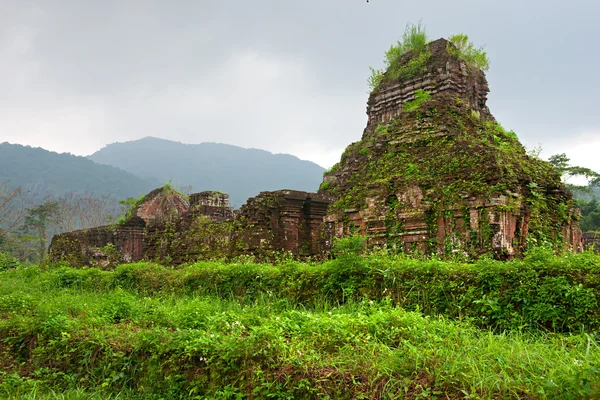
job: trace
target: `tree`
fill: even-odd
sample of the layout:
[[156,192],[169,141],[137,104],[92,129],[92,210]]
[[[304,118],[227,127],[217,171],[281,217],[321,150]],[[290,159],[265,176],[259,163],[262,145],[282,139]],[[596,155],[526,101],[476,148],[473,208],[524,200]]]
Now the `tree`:
[[31,208],[26,208],[27,212],[24,219],[24,227],[25,231],[35,233],[38,244],[38,253],[39,261],[41,261],[45,258],[48,239],[48,228],[50,223],[57,220],[56,219],[58,208],[58,203],[53,200],[49,200],[39,205]]
[[[600,188],[600,174],[588,168],[577,166],[572,166],[569,159],[565,153],[552,155],[548,160],[561,175],[564,183],[576,196],[581,197],[593,196],[592,188]],[[592,197],[592,201],[587,201],[580,199],[575,202],[580,209],[581,213],[580,226],[583,232],[600,230],[600,204]],[[567,181],[572,178],[578,178],[583,179],[588,183],[585,185],[568,183]]]
[[26,199],[23,191],[19,188],[15,188],[10,185],[10,182],[0,183],[0,241],[3,241],[8,234],[22,224],[26,212],[25,208],[26,204]]
[[109,224],[114,221],[118,212],[118,205],[116,200],[110,196],[102,195],[97,195],[86,192],[81,194],[69,193],[59,197],[54,200],[57,204],[54,215],[55,215],[54,222],[59,233],[71,231],[78,229],[86,229]]
[[[572,190],[580,190],[585,192],[589,190],[590,187],[600,187],[600,173],[594,171],[588,168],[577,166],[573,166],[569,163],[570,159],[563,153],[561,154],[556,154],[551,156],[548,160],[561,175],[565,184]],[[568,183],[568,180],[574,177],[584,178],[587,182],[587,185],[577,185]]]
[[582,231],[586,232],[593,231],[597,231],[600,227],[600,205],[596,199],[592,199],[592,200],[588,202],[582,200],[576,201],[581,210],[581,215],[580,226]]

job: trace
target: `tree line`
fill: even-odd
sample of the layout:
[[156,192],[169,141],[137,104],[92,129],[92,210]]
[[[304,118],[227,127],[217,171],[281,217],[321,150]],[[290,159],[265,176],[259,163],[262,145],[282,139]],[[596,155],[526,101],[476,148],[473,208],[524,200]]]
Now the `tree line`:
[[[40,199],[39,195],[28,192],[19,187],[12,186],[9,182],[0,182],[0,253],[4,253],[23,261],[37,263],[45,258],[50,240],[55,234],[117,223],[137,199],[118,200],[110,196],[86,192],[57,195],[50,194]],[[577,205],[581,211],[580,225],[583,232],[600,231],[600,174],[590,169],[571,165],[568,157],[564,154],[552,155],[548,160],[561,175],[566,186],[574,192]],[[573,178],[579,178],[579,184],[568,183]],[[186,187],[186,192],[192,191],[190,187]]]
[[110,196],[94,194],[89,192],[54,195],[50,194],[40,199],[34,194],[25,191],[21,188],[12,186],[9,182],[0,182],[0,252],[8,254],[22,261],[37,263],[45,258],[49,242],[53,235],[74,230],[91,228],[116,222],[120,211],[119,202]]

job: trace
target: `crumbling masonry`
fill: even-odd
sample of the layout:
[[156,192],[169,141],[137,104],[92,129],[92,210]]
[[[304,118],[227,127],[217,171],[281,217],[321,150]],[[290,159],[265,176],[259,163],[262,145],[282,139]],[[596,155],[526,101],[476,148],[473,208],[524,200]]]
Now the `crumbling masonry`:
[[[450,44],[443,38],[429,44],[430,57],[420,71],[402,79],[385,79],[370,95],[367,107],[368,123],[361,140],[348,146],[341,159],[325,176],[318,194],[287,190],[260,193],[235,212],[228,206],[228,195],[217,192],[203,192],[190,195],[189,202],[169,188],[158,189],[145,196],[134,208],[124,224],[67,233],[54,236],[49,254],[53,260],[65,259],[77,264],[108,265],[115,262],[151,259],[180,263],[204,259],[227,259],[248,254],[264,261],[286,251],[297,257],[327,257],[334,238],[357,234],[366,235],[371,246],[385,246],[396,251],[462,255],[475,257],[489,253],[499,258],[517,257],[532,243],[548,242],[579,252],[583,242],[571,194],[562,184],[558,175],[548,163],[528,156],[513,132],[506,131],[495,121],[486,104],[489,89],[484,73],[448,52]],[[398,62],[402,65],[410,62],[413,55],[407,52]]]

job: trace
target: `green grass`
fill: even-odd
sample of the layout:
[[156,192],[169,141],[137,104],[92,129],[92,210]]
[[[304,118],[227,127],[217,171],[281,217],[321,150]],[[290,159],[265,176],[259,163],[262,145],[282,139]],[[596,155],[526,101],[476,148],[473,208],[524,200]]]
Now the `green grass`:
[[[472,264],[417,260],[373,254],[363,259],[350,254],[324,264],[304,264],[288,262],[276,265],[202,263],[174,270],[151,264],[124,265],[114,271],[78,270],[57,266],[45,270],[32,266],[0,273],[0,398],[48,399],[225,398],[479,398],[486,399],[525,398],[558,399],[598,398],[600,394],[600,352],[596,330],[590,329],[562,334],[516,324],[509,329],[483,329],[479,322],[492,315],[484,311],[499,305],[487,296],[479,317],[454,314],[431,308],[425,316],[419,304],[439,301],[426,286],[449,285],[442,277],[457,274],[469,281],[468,271],[495,278],[482,281],[504,285],[511,280],[497,280],[523,270],[543,270],[555,278],[580,274],[590,280],[598,275],[598,256],[590,254],[556,257],[533,253],[526,261],[510,263],[488,261]],[[365,281],[365,275],[378,271],[388,279],[380,292],[365,290],[374,284]],[[399,306],[402,296],[407,298],[420,291],[413,312]],[[426,278],[407,287],[400,281],[418,275]]]
[[[34,267],[5,273],[5,280],[0,280],[0,311],[7,307],[26,307],[41,300],[39,290],[61,289],[81,290],[93,300],[97,293],[119,288],[145,296],[209,296],[249,304],[262,298],[273,296],[292,304],[310,308],[326,304],[338,305],[351,301],[389,299],[393,305],[432,316],[443,315],[450,318],[470,321],[473,325],[498,332],[517,329],[570,333],[592,332],[600,330],[600,257],[591,253],[555,257],[549,249],[535,249],[523,260],[505,262],[483,259],[474,263],[446,262],[435,260],[423,260],[377,253],[364,257],[348,255],[320,264],[307,264],[287,260],[277,265],[241,263],[202,262],[176,269],[146,262],[119,266],[114,272],[57,266],[44,273]],[[52,309],[51,300],[44,299],[45,305]],[[21,288],[17,294],[14,287]]]

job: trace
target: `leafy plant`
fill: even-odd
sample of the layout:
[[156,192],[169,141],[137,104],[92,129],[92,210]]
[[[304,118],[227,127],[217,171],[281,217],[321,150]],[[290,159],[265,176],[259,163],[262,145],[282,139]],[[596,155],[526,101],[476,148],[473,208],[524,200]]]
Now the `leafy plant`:
[[469,39],[467,35],[462,33],[454,35],[449,38],[449,44],[447,48],[448,53],[456,58],[461,58],[469,65],[485,71],[489,71],[490,63],[487,54],[483,49],[483,47],[477,48],[474,45]]
[[2,253],[0,253],[0,272],[6,271],[18,268],[20,266],[20,262],[16,259],[6,254]]
[[325,181],[321,183],[319,190],[326,190],[331,186],[331,182],[329,181]]
[[[422,71],[430,57],[430,54],[427,47],[428,38],[424,27],[420,21],[417,25],[411,24],[407,24],[401,40],[390,46],[384,56],[384,69],[375,69],[369,66],[371,73],[368,82],[370,90],[372,91],[378,88],[384,79],[407,79]],[[408,52],[412,53],[411,58],[406,65],[400,65],[399,61],[402,56]]]
[[415,91],[414,97],[415,96],[414,100],[405,102],[402,106],[402,109],[407,112],[413,111],[417,109],[424,103],[430,100],[431,96],[430,92],[419,89],[419,90]]
[[353,257],[358,256],[365,251],[367,238],[364,236],[348,236],[350,237],[339,238],[333,241],[332,253],[337,257]]

